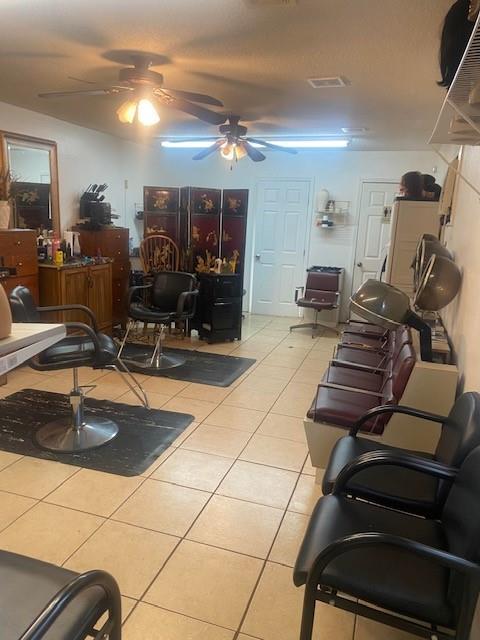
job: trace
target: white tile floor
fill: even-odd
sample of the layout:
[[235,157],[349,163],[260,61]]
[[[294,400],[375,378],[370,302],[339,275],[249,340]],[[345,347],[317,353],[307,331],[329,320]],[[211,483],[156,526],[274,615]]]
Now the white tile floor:
[[[228,389],[151,377],[142,377],[153,407],[194,413],[196,422],[140,477],[127,478],[0,452],[0,547],[29,555],[81,571],[99,567],[110,571],[119,582],[123,598],[124,640],[298,640],[303,591],[292,586],[292,568],[309,516],[321,492],[308,459],[302,419],[312,399],[318,381],[336,342],[335,336],[312,339],[307,331],[287,332],[292,319],[249,316],[244,323],[243,342],[209,346],[194,340],[177,343],[209,351],[254,357],[258,362]],[[319,604],[314,640],[407,640],[409,636]],[[71,381],[64,371],[43,375],[23,368],[9,376],[8,386],[0,387],[0,397],[26,387],[69,392]],[[82,369],[81,382],[98,384],[92,396],[121,402],[138,403],[114,374]]]

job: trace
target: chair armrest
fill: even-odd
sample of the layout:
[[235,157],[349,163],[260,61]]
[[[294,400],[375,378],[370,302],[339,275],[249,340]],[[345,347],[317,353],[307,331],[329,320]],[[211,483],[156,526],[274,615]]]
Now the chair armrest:
[[388,370],[384,368],[374,367],[368,365],[364,365],[357,363],[353,363],[346,361],[336,359],[330,360],[330,364],[344,368],[355,369],[362,371],[373,373],[386,373]]
[[144,290],[148,289],[152,287],[152,283],[145,285],[137,285],[129,288],[127,300],[127,308],[129,308],[131,304],[134,293],[140,290]]
[[319,386],[319,388],[323,387],[341,390],[350,392],[355,393],[359,393],[363,395],[371,396],[376,397],[380,399],[383,397],[381,393],[361,389],[354,387],[350,387],[343,385],[333,384],[335,383],[322,382]]
[[379,532],[365,532],[354,534],[340,538],[324,549],[316,558],[308,574],[306,583],[308,588],[313,589],[321,582],[321,577],[324,570],[332,561],[346,553],[362,548],[382,546],[388,546],[398,548],[425,559],[463,574],[478,582],[480,578],[480,565],[469,561],[443,550],[429,546],[407,538]]
[[387,413],[399,413],[439,423],[444,423],[447,419],[447,417],[422,411],[414,408],[401,405],[382,405],[368,411],[362,416],[357,421],[350,430],[349,435],[350,435],[355,437],[363,424],[372,418]]
[[378,353],[382,355],[386,354],[386,350],[383,345],[378,347],[364,344],[360,342],[350,342],[348,343],[342,343],[338,345],[339,348],[343,346],[343,347],[356,350],[363,351],[374,352]]
[[180,294],[178,298],[177,304],[177,308],[176,312],[179,316],[184,313],[185,305],[189,298],[193,298],[193,303],[191,313],[194,314],[196,305],[196,300],[199,294],[199,290],[196,289],[191,291],[185,291]]
[[[366,452],[350,462],[341,470],[336,479],[332,493],[337,495],[343,493],[346,489],[347,485],[356,474],[375,466],[396,466],[433,476],[443,480],[453,481],[459,470],[430,459],[405,453],[404,454],[388,451],[379,451]],[[351,494],[352,490],[350,486],[347,491]]]
[[93,312],[91,309],[83,305],[75,304],[69,305],[59,305],[43,307],[38,307],[37,311],[41,313],[45,312],[64,311],[72,310],[76,311],[80,311],[88,315],[92,323],[92,326],[95,331],[98,332],[98,328],[95,314]]
[[111,622],[105,630],[105,638],[107,634],[111,640],[120,640],[121,612],[121,601],[119,589],[115,580],[109,573],[99,570],[93,570],[76,577],[64,587],[54,596],[43,610],[20,637],[19,640],[42,640],[48,631],[61,614],[76,597],[86,590],[96,586],[103,589],[106,595],[111,616],[116,622],[116,629],[112,629]]
[[295,288],[295,295],[294,300],[296,303],[299,298],[299,293],[301,290],[303,295],[303,293],[305,288],[304,286],[300,286]]

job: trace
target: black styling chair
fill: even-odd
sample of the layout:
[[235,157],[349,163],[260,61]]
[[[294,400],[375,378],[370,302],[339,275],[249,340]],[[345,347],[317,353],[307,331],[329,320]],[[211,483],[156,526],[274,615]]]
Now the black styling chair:
[[[317,600],[424,638],[443,640],[468,640],[480,586],[480,448],[476,447],[467,457],[459,470],[429,460],[387,452],[370,452],[356,459],[340,473],[332,494],[319,499],[312,515],[295,565],[293,577],[296,586],[305,585],[305,590],[300,640],[311,640]],[[387,465],[398,466],[423,473],[453,484],[438,519],[427,519],[346,497],[347,488],[355,475],[365,469]]]
[[118,425],[111,420],[85,415],[84,408],[84,389],[93,389],[96,385],[79,385],[78,374],[78,367],[87,366],[96,369],[107,369],[117,371],[142,404],[148,408],[148,399],[143,389],[125,365],[118,357],[118,348],[110,337],[98,332],[95,316],[89,308],[81,305],[37,307],[29,290],[23,286],[18,286],[11,292],[9,299],[13,317],[15,322],[41,322],[41,313],[56,311],[70,311],[83,312],[92,325],[75,322],[65,322],[67,329],[75,329],[76,335],[69,335],[31,360],[29,364],[34,370],[47,371],[73,368],[73,386],[70,397],[72,413],[71,417],[61,417],[40,427],[34,435],[38,445],[48,450],[69,453],[96,448],[112,440],[118,434]]
[[[457,399],[448,416],[438,416],[407,407],[399,406],[381,406],[370,411],[360,418],[351,430],[349,435],[339,439],[332,450],[322,484],[322,490],[325,495],[331,493],[341,471],[345,466],[364,453],[375,451],[385,451],[401,455],[409,453],[453,467],[459,468],[471,450],[480,445],[480,393],[469,392],[463,394]],[[356,475],[348,486],[349,494],[379,504],[429,517],[435,517],[441,510],[451,484],[433,476],[417,472],[401,467],[383,468],[375,466]],[[386,413],[400,413],[430,421],[441,423],[441,434],[434,454],[404,450],[362,437],[358,437],[358,432],[363,424],[374,417]],[[420,422],[418,428],[423,428]]]
[[[0,551],[0,635],[3,640],[38,640],[58,638],[73,640],[84,640],[88,638],[116,640],[121,640],[121,600],[118,585],[111,575],[103,571],[96,570],[81,574],[41,561],[5,551]],[[107,613],[106,620],[100,619]]]
[[[184,272],[164,272],[154,273],[152,283],[141,286],[135,286],[130,288],[128,300],[128,313],[130,320],[119,353],[119,358],[121,357],[131,329],[139,322],[146,324],[151,323],[158,327],[155,346],[153,354],[145,360],[123,359],[129,364],[149,370],[159,371],[184,365],[187,359],[174,355],[163,353],[163,344],[165,336],[165,329],[175,322],[184,322],[193,317],[195,313],[198,291],[196,287],[197,283],[195,276]],[[139,292],[145,293],[144,299],[139,299]]]

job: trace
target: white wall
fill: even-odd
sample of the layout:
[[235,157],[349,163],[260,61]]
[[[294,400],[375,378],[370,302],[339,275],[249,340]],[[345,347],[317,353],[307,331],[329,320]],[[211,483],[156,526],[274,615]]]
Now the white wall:
[[[196,186],[226,188],[233,187],[250,189],[249,223],[247,237],[246,288],[249,289],[253,252],[256,183],[263,178],[306,178],[312,181],[312,201],[310,207],[310,242],[307,263],[346,267],[347,275],[344,290],[349,295],[351,288],[351,276],[357,227],[357,217],[361,183],[363,179],[382,178],[398,180],[403,173],[413,169],[429,173],[438,165],[439,177],[443,178],[444,168],[434,152],[417,151],[385,152],[338,150],[301,151],[296,157],[278,152],[269,152],[266,162],[256,164],[245,158],[230,170],[230,164],[217,155],[198,162],[192,161],[195,150],[164,149],[159,146],[145,147],[126,143],[123,158],[123,177],[128,180],[128,189],[126,197],[126,223],[138,234],[142,229],[141,224],[134,222],[135,202],[141,206],[143,185],[174,186]],[[328,189],[334,200],[351,200],[351,223],[348,227],[325,231],[314,226],[314,194],[323,187]],[[344,295],[344,311],[346,310],[348,295]]]
[[0,102],[0,129],[4,131],[32,136],[51,140],[57,142],[60,206],[62,229],[67,229],[76,219],[79,206],[79,196],[90,183],[106,182],[111,186],[107,193],[113,206],[121,215],[121,223],[124,218],[124,203],[119,158],[123,143],[118,138],[64,122],[60,120],[8,104]]
[[[480,341],[478,335],[480,324],[480,299],[479,292],[480,254],[479,248],[480,230],[480,198],[466,183],[458,179],[452,209],[453,213],[452,225],[446,229],[445,238],[448,246],[453,252],[457,263],[463,271],[463,280],[460,295],[443,311],[444,320],[458,357],[463,389],[480,391]],[[463,147],[460,171],[480,190],[480,147]]]

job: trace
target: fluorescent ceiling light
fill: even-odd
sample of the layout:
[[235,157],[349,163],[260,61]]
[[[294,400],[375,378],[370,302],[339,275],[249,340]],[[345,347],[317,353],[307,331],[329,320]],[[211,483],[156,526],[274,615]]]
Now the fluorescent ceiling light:
[[[285,140],[271,139],[267,139],[266,142],[280,146],[290,148],[308,148],[312,149],[319,148],[345,148],[351,143],[348,139],[301,139],[297,140],[293,139]],[[168,148],[185,148],[189,149],[198,148],[206,148],[212,145],[216,140],[197,140],[193,141],[177,140],[168,140],[160,142],[162,146]],[[253,147],[260,148],[265,148],[258,144],[250,143]]]

